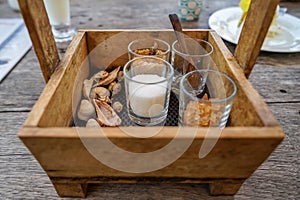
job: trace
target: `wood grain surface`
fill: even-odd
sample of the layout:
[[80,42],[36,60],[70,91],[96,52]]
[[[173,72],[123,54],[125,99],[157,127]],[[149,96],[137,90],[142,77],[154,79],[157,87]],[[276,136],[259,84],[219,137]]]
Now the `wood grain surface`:
[[[300,122],[300,97],[299,93],[300,87],[300,53],[285,54],[261,52],[249,78],[254,87],[264,99],[287,135],[281,144],[250,178],[246,180],[235,196],[209,196],[207,185],[197,184],[171,184],[167,183],[147,184],[114,184],[90,185],[87,199],[211,199],[215,200],[226,199],[256,199],[260,200],[271,199],[300,199],[299,188],[300,182],[299,178]],[[51,182],[38,163],[17,137],[17,132],[22,126],[29,112],[43,90],[45,83],[36,57],[33,50],[30,50],[0,85],[0,199],[59,199]],[[171,28],[167,14],[176,12],[176,2],[171,0],[160,1],[133,0],[129,1],[119,0],[71,0],[71,19],[74,26],[79,29],[149,28]],[[198,22],[183,22],[183,28],[208,28],[207,20],[210,14],[217,10],[225,7],[238,5],[239,0],[224,1],[216,0],[214,1],[206,1]],[[9,7],[6,0],[0,0],[0,17],[20,17],[19,13],[12,11]],[[300,2],[281,2],[281,6],[288,7],[288,13],[300,17]],[[67,44],[59,44],[60,54],[64,53]],[[231,51],[234,52],[234,45],[226,43]]]

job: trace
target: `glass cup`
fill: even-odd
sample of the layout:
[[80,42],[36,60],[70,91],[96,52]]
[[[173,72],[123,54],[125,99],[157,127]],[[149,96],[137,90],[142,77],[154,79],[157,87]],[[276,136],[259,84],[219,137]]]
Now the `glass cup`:
[[8,3],[11,8],[15,11],[20,11],[19,4],[18,5],[18,0],[7,0]]
[[72,40],[76,32],[76,30],[75,29],[71,27],[70,12],[70,1],[68,0],[44,0],[45,7],[47,12],[52,29],[53,34],[56,42],[64,42]]
[[130,60],[136,57],[145,56],[153,56],[161,58],[167,61],[169,61],[170,49],[170,45],[166,42],[162,40],[153,38],[146,38],[144,39],[138,39],[133,41],[129,43],[128,47],[128,51],[129,59]]
[[[211,70],[196,70],[191,72],[190,72],[183,76],[180,82],[179,116],[179,125],[184,126],[216,127],[221,128],[225,127],[229,116],[232,105],[232,103],[237,91],[236,85],[232,79],[225,74],[217,71]],[[207,90],[204,90],[204,85],[207,85]]]
[[172,80],[174,72],[172,66],[166,61],[160,58],[155,57],[151,56],[144,56],[142,57],[137,57],[127,62],[124,68],[125,89],[126,93],[128,115],[132,121],[139,125],[146,126],[150,126],[159,124],[164,122],[167,116],[168,110],[171,87]]
[[214,63],[211,57],[213,50],[213,46],[207,41],[201,39],[185,38],[186,48],[183,48],[177,40],[173,42],[172,47],[172,53],[171,64],[174,68],[174,79],[172,87],[172,91],[179,96],[179,85],[181,77],[189,71],[196,70],[205,69],[209,69],[213,67]]
[[204,0],[178,0],[179,10],[179,15],[181,20],[190,21],[195,21],[199,19],[199,17],[203,4]]

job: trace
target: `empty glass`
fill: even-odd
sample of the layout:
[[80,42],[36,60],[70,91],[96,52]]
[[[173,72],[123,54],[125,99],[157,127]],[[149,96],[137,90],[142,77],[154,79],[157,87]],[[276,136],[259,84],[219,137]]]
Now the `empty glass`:
[[194,70],[206,69],[210,69],[214,66],[214,62],[211,58],[213,51],[213,46],[207,41],[201,39],[185,38],[186,48],[182,47],[180,43],[176,40],[172,45],[172,54],[171,63],[174,68],[174,81],[172,86],[172,90],[175,94],[179,95],[179,85],[181,77],[188,72]]

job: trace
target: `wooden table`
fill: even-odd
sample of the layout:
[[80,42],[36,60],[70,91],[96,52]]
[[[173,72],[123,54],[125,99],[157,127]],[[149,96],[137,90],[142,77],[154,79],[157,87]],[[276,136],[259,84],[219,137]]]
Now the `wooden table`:
[[[300,182],[299,178],[300,116],[300,53],[285,54],[261,52],[250,78],[251,82],[267,103],[274,115],[278,120],[286,134],[285,140],[260,167],[243,185],[235,196],[223,196],[213,197],[209,196],[207,186],[199,184],[139,184],[135,185],[127,184],[92,185],[88,193],[88,199],[300,199],[299,188]],[[47,176],[34,158],[17,137],[17,133],[40,94],[45,85],[34,50],[30,50],[0,85],[0,180],[0,199],[57,199],[58,197],[52,185]],[[124,28],[128,29],[139,28],[171,28],[167,14],[176,12],[176,0],[153,0],[149,1],[143,0],[100,0],[71,0],[72,24],[79,29],[113,29]],[[207,19],[216,10],[226,7],[238,5],[239,0],[224,1],[218,0],[210,1],[206,0],[199,22],[183,22],[183,28],[208,28]],[[8,6],[6,0],[0,0],[0,17],[20,17],[19,13],[13,12]],[[281,6],[287,7],[290,14],[300,17],[300,3],[292,2],[282,2]],[[66,47],[66,44],[58,46],[62,55]],[[234,50],[234,45],[226,43],[230,49]]]

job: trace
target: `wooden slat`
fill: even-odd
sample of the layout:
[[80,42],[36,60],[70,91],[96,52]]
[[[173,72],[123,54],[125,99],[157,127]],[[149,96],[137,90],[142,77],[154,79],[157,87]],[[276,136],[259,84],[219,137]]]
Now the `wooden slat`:
[[127,178],[117,177],[99,177],[79,178],[75,179],[71,178],[66,178],[54,177],[56,178],[51,178],[51,180],[57,190],[58,194],[62,197],[66,196],[71,197],[85,197],[86,193],[86,189],[87,183],[100,184],[124,184],[139,184],[137,185],[146,184],[157,185],[162,183],[165,184],[180,184],[181,186],[191,184],[209,184],[210,194],[213,195],[233,195],[237,193],[245,179],[201,179],[171,178],[149,177],[145,179],[144,177],[131,177]]
[[[153,37],[164,40],[171,45],[176,39],[174,31],[169,29],[161,30],[126,30],[128,29],[116,30],[111,29],[109,30],[103,30],[99,31],[95,30],[87,30],[88,40],[88,46],[90,54],[90,58],[91,66],[101,69],[103,69],[108,66],[108,67],[121,65],[122,67],[128,60],[128,51],[127,47],[130,42],[136,39],[140,38]],[[184,33],[193,38],[200,38],[205,39],[207,38],[208,30],[198,30],[199,31],[191,30],[184,30]]]
[[70,183],[70,182],[68,183],[53,183],[54,187],[55,188],[57,192],[60,197],[79,197],[83,198],[86,197],[87,189],[87,184],[74,183]]
[[271,23],[277,6],[280,0],[252,0],[248,12],[238,43],[235,51],[235,55],[247,78],[249,76],[260,52],[261,47],[267,34],[269,27]]
[[[97,129],[75,128],[24,128],[19,132],[19,136],[39,162],[50,177],[95,177],[99,176],[118,177],[135,177],[139,176],[150,177],[175,177],[198,178],[248,178],[254,171],[269,155],[285,136],[279,127],[268,128],[246,127],[232,127],[224,130],[217,143],[207,157],[199,160],[198,153],[201,145],[205,137],[207,129],[203,128],[197,130],[197,134],[188,150],[177,160],[172,164],[164,168],[157,171],[146,173],[128,173],[115,170],[104,165],[90,154],[91,147],[96,147],[104,138],[99,134]],[[104,129],[105,134],[108,135],[111,141],[123,149],[138,152],[150,152],[155,148],[159,149],[169,142],[175,135],[178,131],[178,127],[165,127],[161,130],[160,135],[147,139],[136,138],[128,137],[123,131],[135,131],[140,130],[139,127],[123,127],[126,129],[112,128],[108,128]],[[182,137],[175,140],[184,141],[191,138],[191,135]],[[103,149],[98,145],[97,150],[106,152],[108,150]],[[85,146],[86,142],[91,142],[92,146]],[[189,135],[189,130],[184,132]],[[147,130],[147,128],[143,128],[143,132]],[[123,166],[127,166],[126,161]],[[208,139],[216,139],[212,137]]]
[[49,80],[52,74],[56,68],[60,60],[58,52],[54,38],[44,4],[42,0],[19,0],[19,4],[21,12],[27,28],[35,51],[38,58],[43,75],[46,82]]
[[79,97],[73,97],[73,88],[79,88],[80,91],[82,86],[82,82],[88,75],[89,65],[87,57],[87,50],[86,37],[85,32],[78,32],[71,43],[63,59],[60,63],[57,69],[52,76],[42,93],[40,97],[34,106],[27,119],[24,126],[41,126],[39,127],[48,126],[69,126],[72,119],[72,105],[77,106],[76,98],[78,100]]
[[110,68],[113,66],[123,66],[128,60],[128,50],[127,48],[129,43],[134,40],[140,38],[155,37],[164,40],[170,44],[174,41],[175,35],[165,31],[135,30],[107,30],[95,31],[87,31],[88,39],[88,44],[90,55],[90,60],[91,66],[101,69]]

